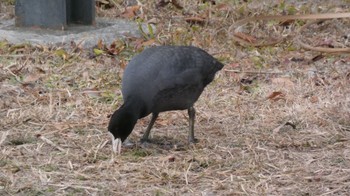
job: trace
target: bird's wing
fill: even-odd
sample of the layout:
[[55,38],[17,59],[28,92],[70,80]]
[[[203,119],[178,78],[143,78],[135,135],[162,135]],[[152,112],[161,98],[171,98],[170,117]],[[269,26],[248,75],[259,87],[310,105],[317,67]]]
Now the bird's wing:
[[158,90],[163,90],[168,89],[179,88],[189,86],[202,86],[203,84],[203,78],[201,74],[199,69],[194,67],[189,67],[191,68],[183,69],[176,69],[172,71],[168,69],[161,70],[158,75],[154,82]]

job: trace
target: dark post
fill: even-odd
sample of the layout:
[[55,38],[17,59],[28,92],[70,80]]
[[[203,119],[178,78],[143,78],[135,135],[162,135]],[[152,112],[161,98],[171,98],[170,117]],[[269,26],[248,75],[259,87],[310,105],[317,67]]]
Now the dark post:
[[72,24],[91,25],[95,25],[95,0],[16,0],[15,10],[16,20],[16,26],[21,27],[37,27],[44,28],[61,29],[65,29]]
[[67,18],[68,18],[67,22],[68,24],[72,24],[93,25],[95,24],[95,0],[67,0]]
[[16,0],[15,10],[16,20],[16,26],[29,27],[44,27],[58,29],[67,27],[66,8],[66,0]]

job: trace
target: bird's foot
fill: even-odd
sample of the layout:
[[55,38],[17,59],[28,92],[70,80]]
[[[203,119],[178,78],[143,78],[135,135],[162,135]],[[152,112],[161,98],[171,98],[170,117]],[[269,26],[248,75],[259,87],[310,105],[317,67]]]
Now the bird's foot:
[[190,144],[194,144],[199,142],[199,140],[195,138],[189,138],[188,140]]
[[141,144],[146,143],[152,143],[150,142],[152,141],[147,138],[141,138],[140,141]]
[[123,143],[123,147],[127,148],[131,148],[135,147],[135,143],[131,142],[129,139],[126,139]]

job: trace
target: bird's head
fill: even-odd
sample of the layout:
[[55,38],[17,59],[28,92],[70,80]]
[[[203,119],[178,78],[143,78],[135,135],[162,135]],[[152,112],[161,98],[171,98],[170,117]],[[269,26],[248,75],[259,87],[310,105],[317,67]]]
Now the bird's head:
[[109,124],[108,129],[112,136],[112,148],[114,152],[120,154],[122,141],[123,142],[129,136],[133,129],[138,119],[136,115],[129,111],[124,107],[123,106],[116,111],[115,111],[111,117]]

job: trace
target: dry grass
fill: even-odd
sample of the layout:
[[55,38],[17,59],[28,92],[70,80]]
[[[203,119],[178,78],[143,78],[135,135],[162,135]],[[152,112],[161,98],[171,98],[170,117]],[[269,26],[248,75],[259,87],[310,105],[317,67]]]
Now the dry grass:
[[[121,67],[133,54],[134,40],[127,40],[131,46],[120,54],[113,56],[103,55],[92,58],[91,51],[74,51],[69,47],[64,47],[68,55],[62,55],[56,46],[14,46],[0,41],[0,195],[246,195],[347,195],[350,190],[350,56],[323,54],[323,58],[311,60],[320,53],[305,51],[290,42],[275,47],[257,48],[240,47],[231,41],[227,29],[234,20],[257,13],[280,14],[284,10],[300,13],[323,12],[334,10],[349,10],[348,1],[334,1],[331,6],[321,1],[304,2],[285,1],[285,7],[273,1],[269,3],[248,3],[236,1],[221,1],[216,5],[179,1],[185,9],[179,10],[171,5],[158,9],[151,3],[144,3],[144,19],[158,18],[158,41],[167,44],[191,44],[199,46],[214,54],[226,64],[215,80],[205,91],[196,105],[197,110],[196,135],[200,142],[194,145],[187,145],[187,114],[183,111],[162,113],[152,132],[153,143],[147,146],[138,146],[132,149],[124,149],[120,156],[112,157],[110,138],[106,129],[110,114],[121,104],[120,85]],[[186,24],[183,18],[188,15],[202,14],[211,10],[212,21],[203,26]],[[131,140],[138,141],[150,118],[148,118],[140,120],[131,136]],[[326,25],[322,31],[312,30],[317,36],[317,40],[329,36]],[[348,19],[336,21],[345,32],[350,32]],[[115,13],[121,12],[120,8],[115,8]],[[340,43],[344,37],[338,34]],[[219,9],[220,2],[226,5]],[[99,14],[103,15],[104,11],[99,9]],[[311,35],[307,40],[313,40]]]

